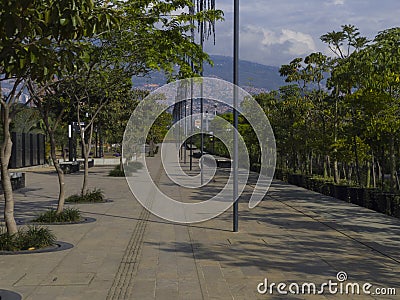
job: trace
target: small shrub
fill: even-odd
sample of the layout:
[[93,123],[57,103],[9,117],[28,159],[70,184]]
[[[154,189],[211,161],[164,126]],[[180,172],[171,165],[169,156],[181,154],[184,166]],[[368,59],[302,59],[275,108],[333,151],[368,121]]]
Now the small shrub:
[[14,236],[7,233],[5,227],[1,226],[0,229],[0,250],[3,251],[15,251],[14,248],[16,248],[13,241],[14,240]]
[[13,235],[9,235],[4,228],[0,228],[0,251],[17,251],[33,249],[38,249],[47,247],[55,245],[56,239],[55,235],[46,227],[37,226],[37,225],[35,226],[29,226],[25,229],[19,229],[17,233]]
[[126,172],[128,174],[138,171],[137,170],[143,169],[143,165],[141,162],[137,161],[133,161],[128,163],[123,166],[123,170],[121,170],[120,165],[115,166],[115,168],[109,172],[108,176],[119,177],[124,177]]
[[136,171],[141,169],[143,168],[143,164],[141,162],[137,161],[132,161],[134,162],[129,162],[129,164],[125,165],[124,164],[125,171],[130,172],[136,172]]
[[49,210],[39,215],[36,219],[32,220],[32,222],[39,223],[56,223],[79,222],[81,219],[81,214],[79,210],[74,208],[66,208],[59,214],[57,214],[55,210]]
[[102,190],[100,189],[95,189],[91,191],[87,190],[85,194],[82,195],[76,194],[69,197],[65,200],[66,202],[81,203],[89,203],[104,202],[104,194]]
[[125,175],[124,171],[120,169],[120,165],[117,165],[114,169],[109,172],[109,176],[116,177],[124,177]]

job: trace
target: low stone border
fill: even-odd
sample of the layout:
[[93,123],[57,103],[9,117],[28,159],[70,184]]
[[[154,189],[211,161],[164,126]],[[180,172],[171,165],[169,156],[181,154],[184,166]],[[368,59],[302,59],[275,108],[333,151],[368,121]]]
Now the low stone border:
[[[39,253],[56,252],[65,250],[73,248],[73,245],[69,243],[60,241],[56,241],[55,245],[53,246],[48,247],[39,249],[31,250],[11,251],[0,251],[0,255],[11,255],[30,254]],[[1,298],[0,296],[0,300],[4,300]],[[3,298],[7,300],[9,299],[7,298]],[[0,295],[1,297],[1,292]]]
[[1,289],[0,290],[0,300],[21,300],[22,298],[23,297],[19,294],[15,292],[7,290]]
[[70,225],[79,224],[92,223],[96,221],[96,219],[94,218],[88,217],[84,217],[81,221],[77,222],[61,222],[45,223],[29,222],[31,221],[18,220],[17,223],[19,225]]

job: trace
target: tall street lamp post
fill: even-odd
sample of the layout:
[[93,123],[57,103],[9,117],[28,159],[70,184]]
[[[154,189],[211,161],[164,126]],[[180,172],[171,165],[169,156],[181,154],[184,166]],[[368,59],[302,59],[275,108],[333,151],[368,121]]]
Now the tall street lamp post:
[[233,103],[234,108],[233,113],[234,128],[237,130],[234,130],[233,143],[233,158],[232,162],[233,172],[233,202],[234,200],[233,209],[233,231],[238,233],[238,204],[239,204],[237,200],[238,194],[238,136],[237,132],[238,128],[238,111],[237,113],[238,98],[237,100],[238,92],[237,87],[239,83],[239,69],[238,71],[239,63],[239,0],[234,0],[234,35],[233,48],[234,52],[233,65],[233,79],[234,89],[233,98],[234,96]]

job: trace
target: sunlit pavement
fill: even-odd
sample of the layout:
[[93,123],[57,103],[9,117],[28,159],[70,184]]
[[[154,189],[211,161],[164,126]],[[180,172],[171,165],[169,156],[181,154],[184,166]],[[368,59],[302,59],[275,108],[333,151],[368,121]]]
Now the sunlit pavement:
[[[112,202],[101,204],[86,204],[76,205],[86,217],[97,218],[95,223],[50,226],[59,240],[74,244],[74,248],[60,252],[4,256],[0,256],[0,288],[14,291],[23,295],[23,299],[267,299],[396,299],[400,296],[371,295],[380,291],[391,293],[394,287],[400,295],[400,220],[278,181],[274,182],[263,202],[254,209],[249,210],[248,203],[252,182],[246,189],[240,200],[239,233],[232,233],[232,214],[230,209],[218,217],[209,221],[188,225],[175,224],[156,217],[143,208],[134,198],[124,178],[115,178],[107,176],[110,167],[95,167],[90,170],[89,186],[101,188]],[[50,170],[43,168],[36,171],[27,172],[27,187],[15,193],[17,219],[29,219],[39,212],[55,205],[58,191],[56,174]],[[179,201],[188,202],[206,200],[221,189],[226,180],[226,172],[218,172],[213,181],[205,187],[194,189],[182,188],[171,182],[161,168],[160,155],[147,159],[147,165],[160,190]],[[307,292],[292,296],[289,285],[293,291],[298,284],[301,293],[303,283],[315,283],[318,292],[322,285],[330,281],[340,287],[337,277],[338,272],[346,272],[347,280],[342,281],[342,290],[330,292],[326,284],[322,295],[311,295]],[[79,192],[82,177],[82,173],[66,175],[67,195]],[[360,295],[345,295],[346,283],[357,284],[360,288]],[[365,284],[371,284],[369,296],[362,289]],[[272,290],[265,287],[265,278],[269,284],[275,283]],[[183,169],[189,173],[189,158]],[[193,175],[198,169],[198,164],[195,160]],[[281,291],[276,289],[281,282]]]

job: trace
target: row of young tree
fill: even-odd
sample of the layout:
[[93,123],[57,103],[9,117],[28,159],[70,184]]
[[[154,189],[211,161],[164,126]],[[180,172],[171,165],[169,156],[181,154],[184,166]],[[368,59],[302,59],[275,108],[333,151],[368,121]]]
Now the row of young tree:
[[[312,53],[304,58],[296,58],[286,65],[281,66],[280,73],[289,84],[282,87],[278,90],[260,94],[254,96],[268,117],[274,131],[277,150],[277,170],[282,171],[320,177],[338,184],[349,184],[368,188],[372,187],[393,192],[400,190],[398,171],[400,152],[400,28],[391,28],[378,33],[372,41],[360,35],[359,31],[354,25],[343,25],[340,31],[333,31],[321,36],[321,40],[329,47],[333,55],[329,56],[319,53]],[[260,167],[261,155],[257,137],[246,119],[240,116],[238,128],[247,146],[252,168],[256,170]],[[221,141],[211,138],[204,140],[207,151],[224,156],[230,156]],[[232,123],[232,113],[219,115]]]
[[[313,53],[304,58],[296,58],[287,65],[281,66],[280,73],[290,85],[284,86],[277,91],[254,96],[264,109],[273,127],[276,139],[278,156],[277,163],[278,168],[308,175],[317,175],[333,179],[336,184],[344,183],[367,187],[379,187],[385,190],[395,191],[400,189],[397,172],[400,154],[400,143],[399,139],[400,119],[400,28],[391,28],[378,33],[372,41],[360,35],[359,31],[354,25],[343,25],[340,31],[333,31],[321,36],[321,40],[331,49],[333,56],[327,56],[320,53]],[[258,159],[257,153],[253,159],[256,163]]]
[[[192,0],[176,0],[167,2],[159,0],[136,1],[54,0],[34,0],[30,1],[1,1],[0,6],[0,105],[2,138],[0,142],[1,182],[4,192],[4,218],[7,231],[11,235],[18,232],[14,216],[14,200],[9,171],[9,164],[12,145],[10,127],[19,110],[15,108],[22,94],[29,94],[29,99],[25,105],[34,105],[39,112],[51,145],[50,155],[58,174],[59,190],[57,213],[63,212],[65,193],[64,175],[56,156],[57,134],[60,127],[71,121],[85,124],[80,132],[85,162],[85,171],[82,188],[82,194],[87,190],[88,170],[88,158],[90,154],[95,123],[100,121],[113,127],[108,131],[116,131],[114,138],[122,141],[121,118],[109,112],[116,111],[122,114],[131,111],[142,96],[132,90],[131,76],[142,76],[154,69],[164,70],[170,79],[193,76],[193,70],[200,70],[204,61],[209,61],[208,55],[195,43],[190,34],[198,24],[213,24],[217,20],[222,19],[222,12],[214,9],[196,11]],[[207,1],[199,0],[203,6]]]

